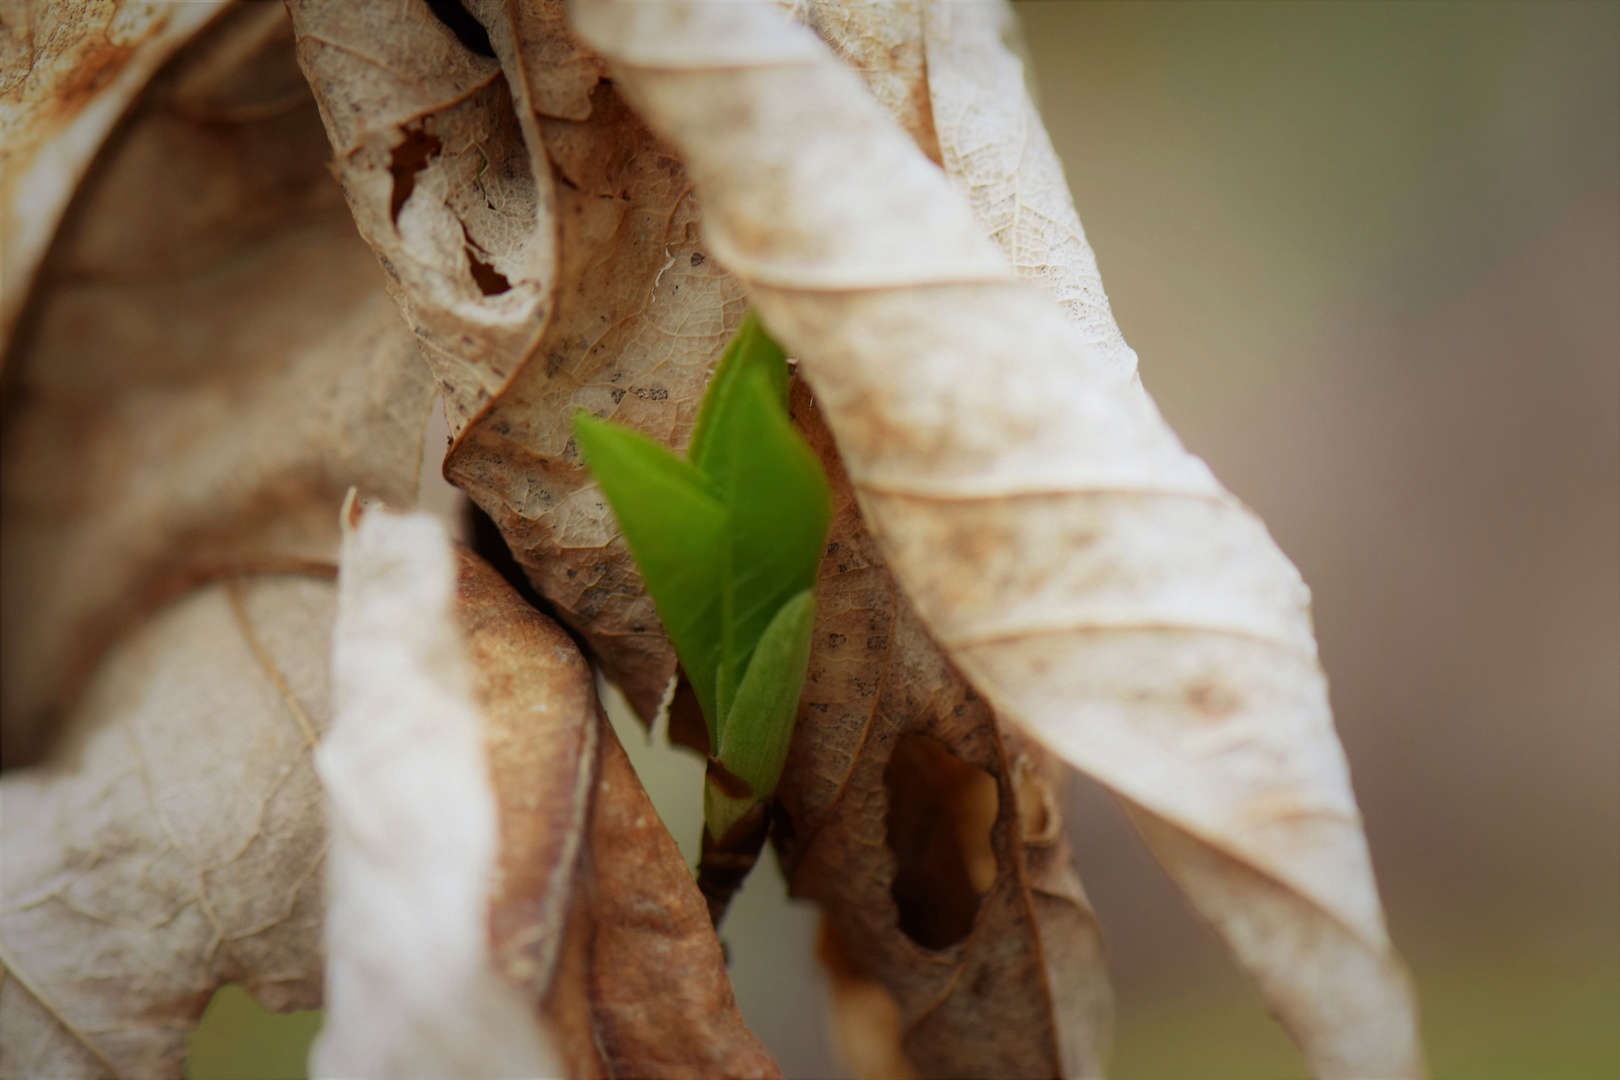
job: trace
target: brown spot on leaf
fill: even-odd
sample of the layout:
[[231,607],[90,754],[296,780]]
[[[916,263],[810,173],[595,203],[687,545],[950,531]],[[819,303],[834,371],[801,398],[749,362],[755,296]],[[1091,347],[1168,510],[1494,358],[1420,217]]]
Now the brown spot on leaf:
[[1239,710],[1243,704],[1240,694],[1216,679],[1203,679],[1189,686],[1185,691],[1186,700],[1201,714],[1212,719],[1224,718]]

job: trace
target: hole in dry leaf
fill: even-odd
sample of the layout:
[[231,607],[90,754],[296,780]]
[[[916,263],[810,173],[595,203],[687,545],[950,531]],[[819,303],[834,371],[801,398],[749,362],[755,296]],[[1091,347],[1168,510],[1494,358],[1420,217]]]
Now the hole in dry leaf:
[[472,246],[468,245],[467,252],[472,276],[484,296],[498,295],[511,289],[510,281],[491,265],[481,260],[477,252]]
[[920,945],[939,950],[963,940],[971,931],[981,898],[994,883],[997,863],[990,834],[999,810],[999,791],[991,774],[957,757],[934,738],[907,733],[899,738],[883,773],[888,796],[887,841],[898,862],[892,893],[898,909],[900,929]]
[[391,221],[397,226],[400,211],[413,192],[417,175],[442,148],[442,142],[437,136],[419,129],[405,129],[403,140],[392,150],[389,169],[393,182],[390,206]]
[[428,6],[441,23],[445,25],[469,51],[487,58],[496,58],[486,28],[473,17],[458,0],[427,0]]
[[187,1037],[187,1055],[183,1071],[188,1080],[210,1080],[260,1078],[303,1077],[310,1047],[323,1021],[319,1009],[276,1014],[259,1003],[242,985],[233,983],[221,987],[211,998],[194,1030]]

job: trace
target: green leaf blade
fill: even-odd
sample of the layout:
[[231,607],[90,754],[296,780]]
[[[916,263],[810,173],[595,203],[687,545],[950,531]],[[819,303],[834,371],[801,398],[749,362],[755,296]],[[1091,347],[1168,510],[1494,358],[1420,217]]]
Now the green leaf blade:
[[761,636],[722,729],[716,757],[726,769],[749,786],[757,802],[773,793],[780,777],[791,738],[794,718],[805,679],[812,641],[816,604],[813,592],[806,589],[782,605]]
[[789,374],[784,353],[765,332],[754,309],[749,309],[718,362],[704,395],[688,449],[687,460],[719,485],[724,486],[730,470],[731,445],[727,435],[732,429],[736,409],[739,405],[737,389],[752,371],[761,370],[767,374],[773,392],[785,409],[788,393]]
[[729,470],[720,491],[729,514],[722,665],[718,693],[724,717],[733,691],[746,676],[752,654],[772,620],[795,595],[813,588],[830,521],[832,498],[817,456],[793,426],[767,372],[756,369],[739,378],[725,432]]
[[724,568],[728,516],[718,490],[708,478],[658,442],[635,430],[590,416],[582,410],[575,414],[575,433],[586,462],[612,508],[668,634],[682,662],[709,727],[711,744],[718,741],[717,674],[722,656]]

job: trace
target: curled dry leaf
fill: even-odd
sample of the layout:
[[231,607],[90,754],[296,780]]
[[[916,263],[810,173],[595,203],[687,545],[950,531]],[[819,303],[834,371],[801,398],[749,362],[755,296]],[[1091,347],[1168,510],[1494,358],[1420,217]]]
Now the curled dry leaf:
[[[1319,1076],[1398,1076],[1422,1072],[1411,992],[1389,943],[1311,632],[1306,589],[1259,522],[1177,443],[1140,387],[1129,353],[1096,348],[1052,297],[1021,281],[946,180],[818,42],[767,5],[612,2],[576,4],[576,29],[613,61],[617,84],[651,125],[678,147],[704,198],[706,242],[746,282],[767,323],[796,356],[830,423],[865,517],[922,621],[1000,713],[1112,789],[1150,823],[1149,839],[1252,971]],[[942,148],[966,126],[933,102]]]
[[344,539],[336,623],[332,639],[334,724],[317,752],[317,767],[326,792],[331,831],[325,928],[326,1022],[311,1055],[311,1073],[320,1076],[557,1076],[561,1072],[534,1010],[498,970],[490,948],[489,893],[500,857],[497,807],[472,680],[455,615],[456,568],[448,539],[434,517],[374,511],[363,516]]
[[157,604],[211,578],[251,571],[330,566],[335,555],[337,507],[349,485],[402,504],[413,500],[433,383],[385,296],[369,250],[358,238],[326,165],[328,151],[314,104],[293,59],[289,23],[276,5],[241,5],[199,34],[155,79],[84,185],[41,274],[28,324],[8,358],[3,462],[2,748],[8,764],[36,758],[104,648]]
[[453,436],[503,387],[532,347],[550,309],[555,250],[550,172],[530,151],[498,61],[472,52],[420,0],[389,7],[325,0],[298,0],[288,5],[296,28],[298,60],[313,87],[335,155],[335,168],[362,234],[378,254],[397,304],[443,389],[447,417]]
[[599,1042],[611,1077],[679,1080],[714,1076],[779,1080],[781,1074],[773,1059],[743,1023],[737,1011],[720,944],[714,933],[706,905],[675,843],[660,821],[621,745],[603,719],[604,752],[591,829],[592,888],[588,895],[596,921],[590,955],[590,992]]
[[114,126],[150,78],[176,48],[228,5],[226,0],[167,5],[75,0],[45,6],[11,5],[0,25],[0,206],[3,210],[0,280],[6,284],[0,299],[0,353],[4,352],[29,297],[29,286],[82,176]]
[[[612,87],[600,81],[601,63],[568,32],[560,0],[475,3],[505,72],[461,46],[419,0],[409,0],[402,21],[389,16],[390,84],[381,91],[369,56],[381,31],[340,0],[299,0],[290,6],[300,39],[300,57],[323,108],[351,207],[385,267],[429,260],[410,223],[432,221],[448,236],[461,218],[472,174],[448,154],[497,156],[531,170],[538,193],[522,246],[533,258],[536,299],[525,324],[541,337],[435,334],[427,354],[445,388],[454,440],[444,471],[492,517],[533,582],[581,634],[644,718],[653,716],[676,662],[617,528],[573,447],[570,414],[574,405],[640,427],[680,448],[687,442],[709,369],[744,311],[739,286],[710,262],[698,236],[698,213],[680,165],[625,108]],[[514,302],[510,292],[480,298],[474,263],[442,254],[433,277],[394,271],[394,296],[414,326],[443,308],[447,294],[486,308]],[[467,130],[462,87],[476,82],[479,127]],[[392,170],[396,159],[417,162],[407,197]],[[499,130],[500,150],[491,150],[484,132]],[[467,72],[462,82],[450,86],[446,72]]]
[[[1051,891],[1068,913],[1045,928],[1024,870],[1009,772],[987,706],[963,702],[967,685],[896,600],[895,588],[847,497],[838,557],[829,553],[824,570],[824,616],[812,665],[815,693],[803,736],[783,782],[783,800],[800,836],[820,838],[792,880],[796,891],[821,898],[850,942],[862,942],[864,960],[904,1002],[907,1037],[937,1072],[1002,1065],[1032,1072],[1095,1071],[1106,1025],[1107,1001],[1094,923],[1076,887]],[[576,404],[641,428],[682,450],[710,367],[742,310],[737,282],[716,268],[699,242],[696,207],[680,164],[627,112],[612,87],[597,84],[600,62],[565,31],[556,2],[473,5],[505,69],[526,137],[537,129],[553,174],[559,255],[555,307],[533,354],[507,353],[499,362],[521,367],[461,432],[445,468],[492,516],[533,580],[581,632],[645,717],[653,712],[674,670],[674,659],[604,501],[579,465],[567,418]],[[970,944],[955,938],[942,952],[920,946],[897,928],[891,851],[885,844],[883,765],[898,734],[935,729],[948,745],[995,775],[993,896]],[[367,73],[333,49],[319,8],[306,1],[294,6],[306,65],[331,117],[358,94],[345,86]],[[915,93],[923,49],[919,33],[889,83],[926,128],[926,96]],[[992,1025],[960,1022],[981,999],[1006,993],[1006,1014],[1021,1017],[988,1039]],[[382,182],[346,185],[360,220],[381,220],[388,189]],[[381,111],[374,125],[385,145],[405,145],[411,130]],[[1072,964],[1060,967],[1041,962],[1042,942],[1062,939]],[[857,849],[870,876],[838,868],[837,855]],[[856,36],[872,18],[851,7],[841,27]],[[865,733],[878,712],[903,710],[869,741]],[[405,284],[395,296],[407,310],[422,302]],[[971,918],[980,900],[970,884],[960,899]],[[331,133],[341,158],[348,136],[335,127]],[[367,229],[386,262],[393,249]],[[812,848],[788,844],[790,864]],[[889,648],[896,632],[909,642],[902,652]],[[824,457],[836,468],[830,440],[822,439]],[[960,980],[967,964],[978,980]],[[1060,1037],[1073,1042],[1060,1057]]]
[[[597,707],[590,671],[568,635],[533,609],[477,556],[460,553],[453,621],[449,609],[450,547],[431,518],[367,513],[345,548],[343,606],[335,655],[341,713],[320,755],[336,822],[328,934],[330,1025],[317,1056],[317,1069],[333,1075],[567,1075],[575,1077],[779,1076],[769,1056],[741,1022],[702,898]],[[561,1066],[524,1066],[542,1017]],[[486,931],[476,912],[494,870]]]
[[205,586],[155,615],[111,650],[73,714],[50,762],[0,778],[0,843],[6,869],[0,880],[0,1073],[7,1077],[179,1077],[187,1033],[219,984],[239,981],[273,1009],[310,1008],[320,1004],[321,869],[325,846],[320,787],[311,764],[312,748],[328,717],[328,648],[335,599],[330,581],[292,576],[264,576]]
[[[1111,1004],[1098,927],[1068,860],[1058,817],[1021,814],[1040,778],[1030,768],[1031,747],[1009,754],[989,705],[973,690],[927,634],[867,532],[831,438],[803,383],[794,384],[793,417],[817,449],[832,481],[835,513],[819,577],[816,639],[792,747],[779,791],[782,812],[776,838],[791,891],[821,902],[836,986],[849,985],[859,1000],[872,996],[871,983],[887,990],[897,1011],[898,1052],[922,1075],[1101,1075],[1109,1036]],[[853,1009],[835,1012],[851,1046],[872,1047],[871,1018]],[[887,1069],[894,1055],[884,1054],[872,1064]]]
[[460,557],[458,609],[473,666],[476,697],[487,719],[486,743],[499,813],[501,841],[500,873],[490,909],[490,931],[499,968],[548,1019],[570,1077],[776,1077],[775,1064],[738,1015],[720,947],[691,875],[598,707],[590,669],[566,632],[532,608],[488,565],[464,551]]
[[921,21],[941,161],[953,186],[965,197],[982,232],[996,241],[1020,276],[1037,283],[1060,304],[1085,341],[1112,366],[1135,371],[1136,358],[1119,331],[1101,281],[1098,266],[1068,192],[1062,168],[1027,89],[1028,79],[1021,57],[1012,50],[1019,36],[1013,12],[999,1],[963,6],[944,0],[926,0]]

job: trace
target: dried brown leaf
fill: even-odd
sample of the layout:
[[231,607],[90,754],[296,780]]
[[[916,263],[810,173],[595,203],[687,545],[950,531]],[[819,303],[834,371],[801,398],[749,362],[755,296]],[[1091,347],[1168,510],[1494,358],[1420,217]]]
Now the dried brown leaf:
[[672,837],[660,822],[621,745],[604,719],[602,723],[603,762],[591,827],[592,891],[588,894],[596,924],[590,950],[590,994],[598,1037],[612,1077],[665,1079],[731,1077],[777,1080],[782,1075],[768,1052],[745,1027],[737,1011],[721,947],[710,923],[707,907]]
[[325,846],[320,786],[311,764],[312,737],[325,729],[328,712],[328,650],[335,595],[331,582],[284,575],[204,586],[160,612],[109,651],[49,763],[0,778],[0,951],[8,975],[0,985],[0,1075],[7,1077],[180,1076],[187,1032],[219,984],[239,981],[273,1009],[310,1008],[320,1004],[321,871]]
[[164,69],[105,151],[57,238],[30,311],[30,330],[9,359],[3,469],[3,752],[9,764],[36,757],[106,645],[159,603],[209,579],[246,571],[330,565],[336,550],[335,511],[349,485],[401,504],[413,500],[432,382],[396,318],[326,167],[328,153],[315,106],[296,69],[287,19],[271,5],[242,5],[208,28]]
[[[342,0],[302,0],[291,5],[303,60],[323,109],[355,217],[394,280],[393,292],[444,386],[454,443],[444,469],[494,520],[534,583],[580,633],[644,718],[652,717],[676,662],[612,519],[573,448],[570,410],[579,405],[685,446],[709,369],[744,310],[737,284],[714,267],[699,243],[696,206],[678,163],[623,106],[613,88],[600,80],[601,62],[566,27],[561,0],[483,0],[471,7],[487,27],[500,64],[473,56],[415,0],[400,28],[372,24]],[[471,262],[427,242],[428,219],[447,236],[465,211],[451,194],[468,184],[467,168],[447,160],[453,130],[499,131],[499,157],[510,163],[528,160],[536,194],[528,239],[518,236],[519,215],[510,215],[512,244],[522,240],[533,286],[523,334],[451,333],[423,325],[444,315],[452,294],[466,319],[479,289]],[[396,155],[430,135],[436,141],[412,184],[443,176],[401,204],[399,229],[388,218],[400,188],[390,169]],[[394,80],[383,87],[366,59],[378,34],[389,34]],[[489,310],[515,301],[504,293],[478,301]]]
[[[472,418],[452,449],[445,470],[489,512],[537,585],[575,625],[644,716],[652,714],[674,671],[674,658],[604,501],[580,467],[568,417],[575,405],[632,424],[681,449],[687,439],[709,368],[741,312],[737,284],[715,268],[698,241],[696,207],[680,166],[623,106],[613,88],[584,82],[600,63],[559,26],[560,4],[474,4],[514,89],[519,128],[532,140],[536,129],[554,173],[559,256],[555,306],[534,353],[482,413]],[[1009,771],[989,711],[981,704],[946,734],[952,746],[990,767],[1004,789],[996,834],[997,890],[971,952],[964,944],[943,958],[911,944],[895,927],[890,872],[855,876],[870,885],[860,896],[826,883],[826,864],[812,861],[795,887],[832,905],[852,934],[883,937],[882,977],[905,991],[907,1027],[938,1073],[967,1064],[1060,1072],[1059,1032],[1088,1032],[1071,1045],[1070,1070],[1095,1071],[1107,1001],[1094,922],[1077,892],[1069,898],[1068,921],[1053,914],[1048,937],[1074,937],[1065,959],[1087,956],[1086,964],[1048,971],[1041,961],[1041,932],[1024,872]],[[870,720],[888,667],[895,606],[893,582],[877,560],[866,575],[845,580],[813,663],[851,669],[843,679],[825,678],[815,705]],[[881,775],[890,740],[871,740],[861,776],[850,778],[865,729],[857,722],[790,767],[783,798],[807,836],[820,830],[830,808],[799,797],[799,778],[830,777],[852,805],[868,800],[878,814],[826,832],[830,851],[848,829],[876,829],[876,851],[884,850]],[[911,620],[909,648],[891,684],[941,687],[937,711],[947,711],[967,685]],[[951,1025],[977,1001],[1016,985],[1024,996],[1005,1010],[1027,1018],[987,1039],[988,1025]],[[834,621],[868,616],[860,607],[885,609],[883,626],[860,628],[855,641],[870,643],[855,661],[831,656]],[[922,46],[919,30],[890,85],[903,90],[915,113]],[[336,67],[311,67],[331,115],[345,96],[322,81],[344,77]],[[980,977],[972,993],[945,991],[969,960]],[[843,542],[870,547],[851,502]],[[935,717],[918,708],[896,731],[928,728]],[[308,3],[293,9],[307,40],[316,33]],[[343,153],[343,131],[333,128],[334,145]],[[395,295],[410,310],[409,287]],[[1070,1011],[1054,1016],[1054,1000]]]
[[551,178],[542,157],[530,150],[499,62],[471,53],[421,0],[390,7],[331,0],[298,0],[288,5],[297,32],[299,61],[314,89],[335,155],[335,168],[362,235],[378,254],[393,296],[442,387],[451,433],[457,435],[509,379],[532,348],[550,309],[555,257]]
[[10,4],[0,24],[0,208],[0,280],[6,284],[0,299],[0,356],[5,354],[30,292],[30,285],[83,174],[109,134],[154,73],[179,46],[228,6],[228,0],[162,5],[106,0],[68,0],[48,5]]
[[[783,814],[776,838],[791,891],[821,902],[831,951],[858,997],[871,996],[862,983],[880,985],[897,1012],[898,1048],[921,1075],[1100,1075],[1108,1044],[1111,1002],[1097,924],[1067,858],[1058,815],[1023,812],[1039,779],[1029,766],[1030,747],[1009,754],[988,703],[974,691],[924,630],[868,533],[829,433],[803,384],[795,383],[792,411],[833,478],[834,518],[819,576],[816,639],[794,739],[779,791]],[[873,1037],[853,1030],[845,1038],[868,1047]],[[856,1026],[871,1019],[845,1009]]]
[[490,909],[490,933],[501,971],[515,984],[531,986],[536,1006],[551,983],[581,852],[586,842],[587,820],[597,774],[598,738],[595,691],[589,667],[566,632],[534,609],[479,557],[461,548],[458,557],[457,611],[472,672],[474,694],[485,722],[485,744],[499,815],[500,867]]
[[[441,597],[426,595],[445,575],[448,548],[430,521],[369,513],[345,565],[355,567],[356,604],[370,613],[349,623],[337,653],[338,671],[351,674],[353,730],[340,727],[322,751],[323,769],[340,807],[361,793],[371,824],[408,833],[371,846],[364,865],[339,843],[334,859],[334,915],[348,917],[328,931],[335,964],[363,964],[370,993],[339,1013],[341,982],[333,985],[332,1045],[323,1044],[318,1066],[336,1074],[532,1073],[517,1058],[537,1012],[545,1017],[569,1076],[695,1077],[780,1075],[736,1013],[721,953],[694,884],[596,706],[590,672],[566,633],[531,608],[476,556],[461,554],[457,603],[472,685],[456,690],[455,651],[422,628],[448,624]],[[400,913],[415,911],[439,927],[456,919],[425,881],[453,874],[464,895],[483,879],[466,861],[483,851],[498,868],[487,914],[492,958],[507,991],[445,971],[444,939],[410,948],[424,936],[398,924]],[[469,750],[446,743],[446,717],[480,713],[489,773],[457,767]],[[437,795],[423,800],[424,768],[430,768]],[[509,1007],[516,998],[527,1002],[523,1021]],[[354,665],[362,646],[376,668]],[[376,881],[379,869],[393,868],[392,881]],[[451,986],[420,986],[435,974]],[[606,739],[598,776],[597,740]],[[457,957],[468,960],[466,934]]]
[[741,1022],[720,948],[688,868],[643,791],[623,750],[599,713],[590,671],[569,636],[530,606],[480,559],[462,553],[458,607],[472,662],[476,695],[486,718],[486,740],[500,823],[500,873],[490,909],[490,927],[499,968],[551,1022],[554,1040],[573,1077],[779,1076],[770,1056]]
[[744,310],[739,286],[712,263],[698,236],[698,210],[679,164],[626,109],[612,86],[600,84],[591,95],[592,112],[580,121],[541,117],[538,124],[557,177],[559,256],[556,309],[535,352],[504,392],[463,434],[447,458],[446,473],[494,519],[528,576],[576,629],[644,718],[651,718],[675,669],[675,658],[604,499],[584,469],[572,438],[571,413],[576,406],[639,428],[683,450],[710,370]]
[[[1343,757],[1333,732],[1302,583],[1256,519],[1182,449],[1141,390],[1129,353],[1098,349],[1047,294],[1021,282],[946,181],[817,42],[765,5],[579,3],[573,10],[580,32],[615,62],[616,82],[647,120],[679,147],[705,198],[707,243],[744,280],[772,328],[798,356],[836,437],[866,518],[923,622],[1000,712],[1231,870],[1218,890],[1205,880],[1192,892],[1250,965],[1319,1075],[1409,1075],[1422,1072],[1410,991],[1388,941]],[[1249,871],[1292,900],[1292,907],[1233,904],[1231,885]],[[1195,860],[1154,841],[1192,881]],[[934,101],[942,146],[955,119]]]
[[557,1061],[531,1001],[499,971],[492,945],[491,893],[501,859],[501,819],[468,657],[456,615],[457,567],[444,527],[432,516],[373,510],[345,529],[336,620],[332,637],[333,725],[316,754],[331,830],[325,928],[326,1022],[311,1055],[311,1074],[319,1076],[484,1077],[558,1075]]

